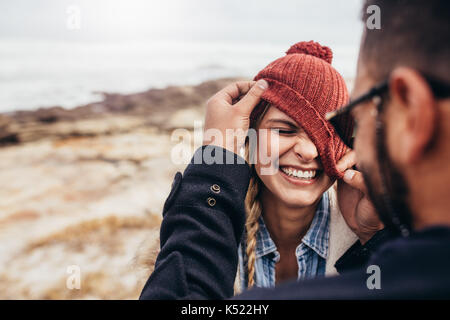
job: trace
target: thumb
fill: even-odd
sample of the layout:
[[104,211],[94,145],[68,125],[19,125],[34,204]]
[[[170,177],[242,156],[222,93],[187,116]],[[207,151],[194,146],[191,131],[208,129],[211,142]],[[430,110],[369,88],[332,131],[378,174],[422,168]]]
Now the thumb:
[[354,170],[349,169],[345,171],[343,179],[345,183],[356,189],[357,189],[365,194],[367,194],[367,188],[365,184],[363,176],[361,172]]
[[240,109],[240,111],[241,111],[249,116],[254,108],[259,102],[263,93],[267,89],[269,85],[268,85],[267,81],[266,81],[262,79],[257,81],[243,98],[237,103],[234,106]]

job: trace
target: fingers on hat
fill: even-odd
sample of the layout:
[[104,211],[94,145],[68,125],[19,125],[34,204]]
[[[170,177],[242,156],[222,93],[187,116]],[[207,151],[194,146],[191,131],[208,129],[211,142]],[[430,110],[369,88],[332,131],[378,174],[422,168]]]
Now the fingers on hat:
[[362,173],[356,170],[352,170],[348,169],[344,175],[344,181],[349,185],[354,188],[359,190],[365,194],[367,194],[367,188],[365,184],[364,178]]
[[268,84],[267,81],[261,79],[256,82],[247,93],[236,105],[237,107],[250,114],[251,112],[254,108],[259,102],[264,91],[268,88]]
[[255,82],[256,81],[238,81],[240,82],[235,82],[228,85],[213,96],[211,99],[218,100],[224,100],[230,104],[232,104],[232,102],[248,92],[251,88]]
[[337,162],[336,167],[338,170],[342,172],[353,167],[356,163],[356,153],[352,150],[348,152]]

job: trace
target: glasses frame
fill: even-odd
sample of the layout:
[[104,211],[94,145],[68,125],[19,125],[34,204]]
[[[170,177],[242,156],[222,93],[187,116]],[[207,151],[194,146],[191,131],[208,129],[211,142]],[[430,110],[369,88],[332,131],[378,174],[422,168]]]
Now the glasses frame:
[[[349,148],[353,148],[353,142],[355,134],[349,135],[347,132],[348,128],[343,127],[342,123],[348,124],[347,120],[342,122],[342,118],[347,117],[353,119],[350,112],[357,107],[362,105],[362,103],[375,98],[379,98],[389,89],[389,80],[385,80],[374,86],[365,93],[360,96],[343,107],[328,113],[325,115],[325,119],[331,123],[337,134],[341,139]],[[442,99],[450,97],[450,86],[446,83],[435,78],[422,74],[422,75],[430,87],[434,95],[438,99]]]

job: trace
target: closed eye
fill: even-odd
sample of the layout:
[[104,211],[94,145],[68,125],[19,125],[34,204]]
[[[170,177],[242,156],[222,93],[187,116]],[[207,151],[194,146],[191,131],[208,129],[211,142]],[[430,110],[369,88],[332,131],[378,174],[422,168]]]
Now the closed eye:
[[290,135],[297,134],[298,130],[302,130],[295,124],[296,123],[289,120],[284,119],[272,118],[274,119],[269,119],[267,122],[271,124],[274,127],[268,126],[271,127],[271,130],[277,131],[278,134],[285,135]]
[[272,130],[274,130],[278,132],[280,134],[286,135],[295,134],[297,133],[297,130],[282,128],[272,128]]

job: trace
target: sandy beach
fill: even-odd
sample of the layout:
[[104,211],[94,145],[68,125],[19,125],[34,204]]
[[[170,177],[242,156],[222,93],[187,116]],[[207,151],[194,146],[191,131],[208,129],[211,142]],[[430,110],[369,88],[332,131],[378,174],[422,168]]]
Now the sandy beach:
[[[171,140],[171,133],[178,128],[192,130],[195,120],[202,121],[205,102],[213,94],[233,79],[221,79],[194,86],[184,86],[155,89],[130,95],[104,94],[104,100],[68,110],[57,107],[28,111],[0,114],[0,248],[0,299],[136,299],[151,271],[159,245],[158,238],[163,203],[169,192],[172,179],[176,171],[184,169],[185,165],[176,165],[170,161],[171,148],[178,142]],[[80,289],[69,289],[67,283],[74,265],[80,272]]]

